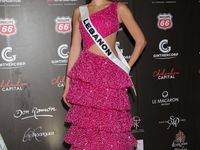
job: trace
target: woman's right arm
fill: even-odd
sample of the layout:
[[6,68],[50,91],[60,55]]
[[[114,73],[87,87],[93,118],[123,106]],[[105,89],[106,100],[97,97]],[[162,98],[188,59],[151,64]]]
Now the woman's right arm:
[[68,92],[69,87],[71,79],[72,78],[67,77],[68,72],[69,72],[77,60],[81,52],[81,35],[79,29],[79,24],[80,14],[79,9],[78,7],[74,9],[73,18],[73,26],[72,37],[71,46],[68,59],[67,70],[65,83],[65,87],[62,97],[65,103],[70,107],[71,107],[71,104],[66,100],[66,96]]

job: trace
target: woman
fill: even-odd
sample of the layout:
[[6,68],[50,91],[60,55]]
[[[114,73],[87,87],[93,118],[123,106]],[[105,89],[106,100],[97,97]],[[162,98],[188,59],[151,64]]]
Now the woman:
[[[108,58],[99,48],[87,32],[81,21],[81,17],[79,8],[75,8],[73,16],[73,29],[72,42],[68,61],[66,81],[65,84],[65,89],[62,96],[64,101],[70,108],[67,114],[66,121],[72,123],[72,124],[64,139],[67,143],[72,144],[70,149],[91,150],[127,150],[134,146],[138,143],[130,131],[134,123],[129,111],[131,109],[126,90],[126,88],[131,87],[132,83],[127,73]],[[126,5],[120,2],[114,2],[111,0],[87,0],[88,5],[87,6],[91,22],[99,33],[105,40],[117,58],[118,55],[115,49],[116,37],[119,26],[122,21],[136,42],[134,50],[128,63],[129,66],[132,67],[140,55],[146,44],[145,38],[141,30],[134,19],[131,12]],[[81,42],[83,39],[83,50],[81,53]]]

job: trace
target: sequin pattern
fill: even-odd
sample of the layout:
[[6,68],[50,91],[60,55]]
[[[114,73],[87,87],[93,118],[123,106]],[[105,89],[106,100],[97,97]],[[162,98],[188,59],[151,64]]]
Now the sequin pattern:
[[[72,124],[66,135],[64,139],[66,143],[72,144],[70,150],[129,150],[137,144],[137,141],[131,133],[131,128],[134,124],[134,121],[129,111],[131,109],[129,101],[126,90],[127,87],[131,87],[132,83],[127,73],[112,62],[109,58],[97,55],[85,49],[81,53],[78,59],[70,71],[70,72],[66,75],[72,79],[70,85],[69,90],[66,97],[72,105],[67,114],[65,121]],[[101,11],[96,13],[92,15],[93,19],[91,19],[95,27],[101,25],[97,23],[96,15],[98,16],[103,14],[107,12],[111,15],[116,14],[112,11],[116,12],[117,5],[116,1]],[[83,37],[84,46],[87,48],[91,47],[92,41],[87,37]],[[113,33],[116,29],[107,32],[100,30],[104,33],[103,37]],[[115,20],[119,21],[115,17],[114,21]],[[82,35],[84,32],[82,28]],[[107,27],[111,29],[111,26]]]
[[[114,2],[109,5],[109,6],[102,10],[90,15],[90,19],[92,23],[96,29],[101,35],[104,38],[115,32],[119,29],[119,24],[117,12],[117,2]],[[90,49],[89,48],[90,46],[94,44],[94,42],[93,40],[87,32],[84,27],[82,23],[83,22],[80,22],[79,27],[83,41],[83,46],[84,50]]]

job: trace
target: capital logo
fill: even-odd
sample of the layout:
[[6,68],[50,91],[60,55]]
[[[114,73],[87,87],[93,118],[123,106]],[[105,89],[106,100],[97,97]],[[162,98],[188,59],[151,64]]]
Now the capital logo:
[[12,18],[9,19],[7,18],[4,19],[0,18],[0,35],[7,36],[13,35],[16,34],[17,30],[16,27],[15,23],[16,25],[16,21]]
[[169,95],[168,91],[163,91],[162,94],[162,98],[152,100],[152,103],[153,105],[160,104],[161,106],[170,105],[170,103],[172,103],[179,102],[179,98],[178,97],[172,98],[167,97],[169,96]]
[[11,83],[11,82],[10,78],[6,83],[5,80],[2,80],[0,85],[0,89],[1,87],[3,92],[12,91],[21,91],[24,89],[22,88],[28,85],[28,83],[23,83],[22,84],[21,79],[18,79],[17,83]]
[[159,124],[165,124],[163,123],[167,124],[168,124],[167,130],[168,128],[169,130],[171,126],[177,127],[180,122],[186,122],[186,119],[181,119],[177,117],[173,116],[171,116],[170,115],[169,120],[165,121],[160,121]]
[[1,53],[1,57],[6,61],[8,62],[12,62],[16,60],[16,55],[8,56],[9,55],[7,54],[12,52],[12,48],[11,47],[7,47],[3,49]]
[[53,80],[51,82],[52,86],[53,85],[57,84],[57,87],[64,87],[65,85],[65,78],[67,77],[63,76],[62,79],[59,75],[57,78],[53,78]]
[[167,72],[166,69],[161,70],[160,68],[158,71],[154,71],[153,76],[153,77],[157,77],[159,80],[170,79],[175,79],[175,75],[179,75],[181,73],[179,72],[175,72],[173,67],[170,72]]
[[182,131],[178,130],[180,131],[176,134],[175,139],[172,144],[172,147],[174,147],[174,150],[176,150],[178,146],[178,149],[182,149],[186,150],[188,149],[184,147],[189,144],[186,142],[186,136],[185,135]]
[[72,27],[71,24],[71,20],[72,20],[68,15],[67,17],[64,16],[60,17],[55,18],[55,20],[54,20],[56,24],[55,25],[55,31],[58,33],[65,34],[71,32]]
[[173,17],[170,13],[166,14],[167,13],[162,14],[160,13],[157,17],[158,20],[157,25],[159,29],[161,29],[166,30],[172,28],[173,25],[172,18]]
[[133,118],[135,122],[134,127],[134,128],[131,132],[133,133],[144,132],[144,129],[139,129],[140,126],[139,125],[141,121],[140,117],[138,116],[134,116]]

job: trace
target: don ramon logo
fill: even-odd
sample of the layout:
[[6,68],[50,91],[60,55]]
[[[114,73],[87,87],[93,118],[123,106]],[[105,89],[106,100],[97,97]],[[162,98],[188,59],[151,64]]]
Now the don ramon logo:
[[31,111],[29,110],[23,110],[19,109],[15,111],[15,114],[13,114],[14,118],[15,118],[23,120],[30,119],[30,118],[39,119],[41,117],[53,117],[53,115],[51,114],[46,114],[48,113],[55,112],[58,110],[54,107],[51,107],[51,106],[47,108],[41,108],[33,107]]

